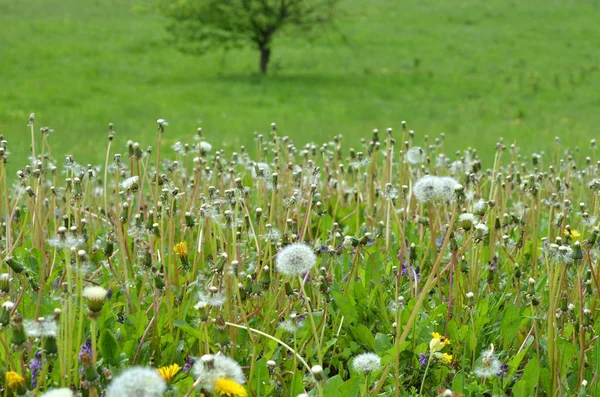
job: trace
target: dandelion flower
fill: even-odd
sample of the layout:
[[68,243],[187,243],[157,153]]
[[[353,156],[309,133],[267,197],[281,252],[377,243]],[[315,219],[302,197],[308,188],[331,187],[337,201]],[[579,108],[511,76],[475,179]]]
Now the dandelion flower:
[[177,374],[181,369],[181,367],[176,363],[173,364],[169,366],[164,366],[158,369],[158,371],[161,377],[169,384],[172,380]]
[[58,389],[52,389],[41,395],[41,397],[73,397],[74,395],[71,389],[67,388],[62,388]]
[[220,378],[215,381],[214,387],[214,391],[221,396],[236,397],[246,397],[247,393],[243,386],[232,379],[224,378]]
[[380,368],[381,363],[381,359],[377,354],[373,353],[364,353],[357,355],[354,359],[353,364],[352,364],[355,371],[361,373],[365,373],[367,374],[376,371]]
[[245,378],[239,364],[234,360],[222,354],[212,355],[207,354],[203,356],[195,362],[192,368],[192,373],[196,379],[201,379],[199,386],[210,391],[215,390],[216,382],[220,379],[228,379],[238,384],[242,384],[245,383]]
[[317,258],[312,248],[304,243],[295,243],[285,247],[277,254],[276,261],[276,269],[281,273],[288,276],[296,276],[304,274],[310,271],[316,263]]
[[579,238],[581,235],[581,233],[576,230],[566,229],[565,228],[564,232],[568,237],[573,238]]
[[6,384],[10,390],[11,389],[15,390],[24,388],[26,382],[24,378],[20,375],[17,373],[13,371],[7,371],[5,375],[6,383]]
[[187,245],[187,242],[183,241],[173,246],[173,250],[184,266],[188,266],[189,262],[188,257],[189,253]]
[[167,384],[156,369],[144,367],[131,367],[123,372],[115,378],[111,382],[107,389],[106,397],[121,397],[125,396],[148,397],[162,397],[167,388]]

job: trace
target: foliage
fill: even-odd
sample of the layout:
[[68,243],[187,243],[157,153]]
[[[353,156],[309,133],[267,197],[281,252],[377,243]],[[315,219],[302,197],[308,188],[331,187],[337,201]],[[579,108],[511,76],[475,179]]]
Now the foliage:
[[251,45],[260,51],[260,72],[266,74],[270,58],[273,39],[287,26],[295,26],[303,34],[319,26],[331,23],[338,0],[165,0],[164,13],[174,21],[167,27],[176,39],[178,46],[187,52],[202,53],[217,48],[229,49],[247,45]]

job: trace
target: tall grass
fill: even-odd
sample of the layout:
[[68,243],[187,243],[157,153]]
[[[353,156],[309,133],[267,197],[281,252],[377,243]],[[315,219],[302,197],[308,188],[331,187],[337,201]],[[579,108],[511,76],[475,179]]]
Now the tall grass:
[[301,145],[279,132],[275,123],[267,136],[255,135],[254,157],[244,147],[231,154],[217,148],[220,139],[195,131],[188,142],[175,144],[173,154],[160,150],[170,129],[164,120],[158,120],[157,136],[143,143],[127,142],[127,153],[117,153],[111,124],[106,142],[97,148],[106,152],[103,166],[90,165],[81,157],[50,152],[53,137],[30,116],[32,157],[28,161],[9,156],[10,143],[2,140],[0,170],[2,233],[0,340],[2,395],[36,394],[59,386],[87,396],[135,392],[142,396],[163,395],[161,387],[150,389],[151,381],[130,378],[154,373],[128,371],[133,366],[157,367],[167,395],[338,396],[499,396],[585,396],[600,393],[597,371],[600,363],[597,330],[599,238],[597,200],[600,184],[595,141],[583,151],[571,151],[557,140],[551,153],[526,154],[498,139],[494,158],[479,158],[476,148],[444,154],[444,136],[420,139],[403,123],[399,131],[374,132],[358,142],[345,142],[340,134],[318,144]]

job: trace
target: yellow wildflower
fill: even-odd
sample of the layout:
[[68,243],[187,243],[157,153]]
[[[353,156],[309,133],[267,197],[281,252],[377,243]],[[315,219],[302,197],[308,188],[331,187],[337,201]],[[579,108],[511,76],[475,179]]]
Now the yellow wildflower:
[[24,378],[20,375],[17,373],[13,371],[7,371],[6,373],[5,380],[6,378],[6,383],[9,389],[19,389],[24,387],[26,382]]
[[173,246],[173,250],[178,257],[181,261],[184,266],[188,266],[189,263],[188,258],[189,250],[188,252],[187,242],[183,241]]
[[214,387],[214,391],[221,396],[236,397],[247,397],[247,393],[243,386],[238,383],[232,379],[226,378],[220,378],[215,382]]
[[450,344],[450,340],[436,332],[433,332],[432,335],[433,338],[430,342],[429,347],[432,354],[434,354],[437,352],[441,351],[444,347],[445,346]]
[[571,238],[578,238],[582,235],[576,230],[573,230],[566,228],[565,231],[564,231],[567,236]]
[[447,364],[451,363],[453,356],[446,353],[439,353],[439,352],[434,354],[434,357],[439,360],[443,363]]
[[157,370],[162,378],[169,384],[172,380],[181,369],[181,367],[176,363],[175,363],[169,366],[164,366],[162,367]]

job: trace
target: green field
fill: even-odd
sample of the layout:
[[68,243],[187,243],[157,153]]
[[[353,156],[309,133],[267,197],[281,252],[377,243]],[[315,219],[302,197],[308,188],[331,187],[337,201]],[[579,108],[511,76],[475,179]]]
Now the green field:
[[533,0],[452,1],[346,0],[338,18],[337,29],[345,34],[345,40],[331,30],[307,42],[296,38],[292,30],[276,41],[270,75],[264,79],[257,75],[258,54],[251,50],[212,54],[201,58],[179,54],[168,41],[169,37],[164,28],[166,22],[148,2],[125,0],[41,0],[21,2],[0,0],[0,73],[3,82],[0,92],[0,131],[9,142],[13,162],[27,153],[27,118],[34,111],[38,128],[45,124],[56,130],[52,139],[59,148],[94,162],[102,162],[107,123],[114,122],[119,146],[124,148],[126,139],[138,139],[144,146],[155,143],[156,119],[160,117],[171,122],[165,138],[171,143],[191,135],[199,125],[205,130],[206,139],[217,146],[251,144],[254,131],[265,132],[273,120],[278,123],[281,133],[294,137],[299,144],[341,133],[348,138],[369,135],[373,128],[399,127],[403,119],[420,135],[446,133],[451,150],[471,145],[484,152],[502,135],[508,143],[516,140],[529,151],[550,148],[556,134],[571,144],[586,145],[600,124],[600,69],[599,1]]

